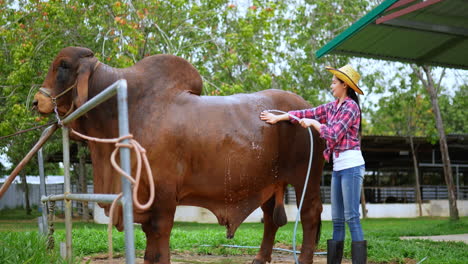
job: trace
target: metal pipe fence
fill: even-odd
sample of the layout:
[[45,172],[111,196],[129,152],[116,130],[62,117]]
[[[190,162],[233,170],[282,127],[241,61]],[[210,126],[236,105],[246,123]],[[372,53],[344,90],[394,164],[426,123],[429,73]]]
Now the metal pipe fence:
[[[414,187],[400,186],[376,187],[371,187],[363,186],[366,203],[416,203],[416,191]],[[447,186],[441,185],[421,185],[421,195],[423,201],[436,200],[444,200],[448,199],[448,195]],[[331,203],[331,190],[330,186],[321,186],[320,190],[322,202],[325,203]],[[293,187],[289,186],[285,194],[285,200],[286,204],[296,204],[296,195]],[[458,200],[468,200],[468,186],[459,186],[456,192]]]
[[[67,261],[71,262],[72,258],[72,200],[79,201],[90,201],[104,203],[111,203],[118,196],[113,194],[71,194],[70,173],[69,130],[66,126],[98,105],[117,94],[118,104],[119,132],[119,136],[125,136],[129,134],[127,95],[127,81],[122,79],[117,81],[74,111],[69,116],[62,120],[63,159],[64,169],[64,194],[46,196],[42,196],[41,201],[43,203],[63,200],[65,204],[66,249],[65,253]],[[127,264],[135,263],[134,231],[133,222],[133,206],[131,184],[126,178],[122,176],[122,182],[123,196],[120,202],[123,207],[123,214],[125,238],[125,256]],[[131,175],[130,156],[130,149],[126,147],[120,149],[120,159],[122,168],[127,174]],[[45,182],[41,176],[41,189],[45,191]],[[121,143],[128,143],[128,138]],[[39,163],[43,162],[39,159]]]

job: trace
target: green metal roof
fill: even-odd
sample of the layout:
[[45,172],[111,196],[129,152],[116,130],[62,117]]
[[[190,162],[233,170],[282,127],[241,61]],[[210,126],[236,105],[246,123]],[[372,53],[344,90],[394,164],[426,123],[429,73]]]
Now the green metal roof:
[[329,53],[371,58],[440,66],[452,68],[468,69],[468,0],[386,0],[316,52],[316,57],[319,58]]

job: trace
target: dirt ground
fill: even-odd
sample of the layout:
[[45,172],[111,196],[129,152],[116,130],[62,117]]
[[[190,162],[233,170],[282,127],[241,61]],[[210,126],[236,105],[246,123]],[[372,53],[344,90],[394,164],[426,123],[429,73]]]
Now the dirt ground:
[[[195,264],[250,264],[254,257],[253,255],[239,256],[224,256],[202,255],[176,254],[171,254],[171,264],[189,264],[187,263]],[[82,263],[99,264],[125,264],[125,258],[117,258],[112,260],[102,259],[106,257],[104,256],[101,257],[85,258]],[[272,260],[271,264],[294,264],[294,258],[291,254],[277,253],[273,253]],[[314,263],[319,264],[326,264],[326,255],[316,255],[314,258]],[[143,259],[139,258],[136,262],[138,264],[143,264]],[[345,259],[341,262],[345,264],[349,264],[352,262],[349,260],[345,260]]]

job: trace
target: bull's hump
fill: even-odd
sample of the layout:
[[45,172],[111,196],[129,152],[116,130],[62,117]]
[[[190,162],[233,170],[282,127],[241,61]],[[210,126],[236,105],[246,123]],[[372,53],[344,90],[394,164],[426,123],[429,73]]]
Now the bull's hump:
[[255,102],[260,99],[262,98],[254,94],[233,94],[235,95],[219,96],[202,96],[200,97],[201,101],[200,101],[202,105],[224,106],[226,107],[243,106],[245,107],[250,106]]
[[201,95],[202,91],[202,80],[200,75],[196,69],[186,60],[178,56],[167,54],[159,54],[151,56],[145,58],[133,66],[138,70],[145,73],[145,75],[156,76],[163,79],[166,84],[169,83],[176,84],[171,86],[174,92],[187,91],[195,95]]
[[278,89],[267,89],[269,90],[264,90],[254,93],[257,94],[260,96],[265,96],[269,97],[274,96],[285,96],[298,97],[298,95],[289,91],[282,90]]

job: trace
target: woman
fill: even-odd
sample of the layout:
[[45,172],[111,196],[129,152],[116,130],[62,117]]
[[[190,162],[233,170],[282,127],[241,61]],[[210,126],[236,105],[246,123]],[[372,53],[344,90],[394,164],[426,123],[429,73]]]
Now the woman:
[[336,100],[315,108],[295,111],[291,111],[287,114],[277,115],[264,111],[260,114],[260,118],[270,124],[274,124],[280,121],[287,120],[293,123],[299,122],[289,115],[298,116],[300,125],[306,128],[311,126],[320,132],[320,136],[326,140],[327,147],[324,153],[326,161],[333,160],[333,169],[331,187],[331,198],[333,229],[333,239],[327,241],[328,250],[327,263],[341,263],[345,234],[345,222],[348,223],[352,239],[352,264],[367,263],[367,242],[364,240],[359,211],[361,188],[364,175],[364,160],[360,148],[361,114],[358,97],[355,93],[364,94],[357,84],[361,76],[349,65],[338,69],[326,67],[333,75],[331,86],[331,90]]

